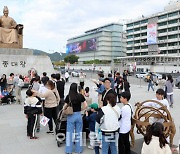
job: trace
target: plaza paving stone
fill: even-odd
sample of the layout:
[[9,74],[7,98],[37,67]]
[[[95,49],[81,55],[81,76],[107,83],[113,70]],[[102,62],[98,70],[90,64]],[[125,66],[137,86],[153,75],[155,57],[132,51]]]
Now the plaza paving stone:
[[[6,105],[0,106],[0,154],[57,154],[64,153],[65,144],[58,148],[56,143],[55,136],[46,134],[48,128],[46,125],[45,127],[41,126],[41,131],[36,135],[40,138],[37,140],[30,140],[26,135],[26,126],[27,120],[23,112],[23,106],[16,104],[12,104],[10,105]],[[132,79],[131,87],[131,91],[132,95],[130,102],[134,109],[134,104],[139,101],[143,101],[149,99],[155,98],[155,92],[151,91],[147,93],[147,83],[143,83],[140,87],[138,79]],[[174,108],[171,108],[170,111],[175,122],[176,126],[176,134],[174,140],[174,144],[178,145],[178,141],[180,138],[179,132],[180,120],[180,89],[174,88]],[[95,85],[90,79],[85,79],[85,87],[88,86],[90,87],[90,95],[93,99],[93,102],[97,102],[97,94],[94,89]],[[71,78],[69,83],[66,84],[65,93],[66,95],[69,90],[69,85],[73,82],[78,82],[78,78]],[[91,154],[95,152],[85,147],[83,153],[87,154]],[[142,138],[142,135],[135,134],[135,138],[138,139]],[[25,90],[22,91],[23,101],[25,98]],[[119,105],[122,106],[122,104]]]

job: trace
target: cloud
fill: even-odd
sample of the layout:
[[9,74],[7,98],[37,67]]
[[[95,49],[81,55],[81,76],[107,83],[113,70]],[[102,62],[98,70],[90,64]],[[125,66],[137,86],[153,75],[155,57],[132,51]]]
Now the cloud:
[[20,0],[0,0],[0,6],[8,5],[10,12],[10,16],[14,18],[18,23],[24,24],[24,47],[29,48],[41,49],[48,52],[50,50],[65,52],[65,46],[68,39],[75,36],[83,34],[87,30],[95,28],[102,25],[114,22],[123,22],[127,19],[135,19],[143,15],[146,16],[163,10],[164,6],[168,4],[169,0],[153,0],[149,1],[145,0],[120,0],[92,0],[90,1],[84,0],[23,0],[25,1]]

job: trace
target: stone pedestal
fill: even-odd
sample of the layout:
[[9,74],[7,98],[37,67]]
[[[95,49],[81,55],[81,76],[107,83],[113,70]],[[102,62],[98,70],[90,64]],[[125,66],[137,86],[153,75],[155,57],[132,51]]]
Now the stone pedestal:
[[23,48],[23,35],[19,35],[18,33],[18,43],[10,43],[12,44],[8,43],[1,43],[0,41],[0,48],[16,48],[20,49]]
[[33,55],[33,50],[31,49],[20,49],[0,48],[0,75],[5,74],[7,74],[8,77],[10,73],[28,75],[28,71],[32,69],[36,69],[39,75],[42,75],[43,72],[47,72],[48,76],[49,75],[54,72],[53,66],[51,61],[49,57],[44,55],[42,56],[37,55]]

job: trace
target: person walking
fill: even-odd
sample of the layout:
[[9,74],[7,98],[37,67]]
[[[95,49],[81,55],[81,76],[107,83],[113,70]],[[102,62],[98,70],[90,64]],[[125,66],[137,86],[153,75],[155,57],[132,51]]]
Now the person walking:
[[[73,151],[73,137],[75,132],[75,153],[82,153],[83,151],[82,146],[82,134],[83,124],[82,120],[81,111],[87,108],[87,103],[83,95],[79,93],[78,93],[77,89],[78,87],[76,83],[72,83],[70,86],[69,92],[65,99],[65,103],[63,109],[66,109],[69,103],[70,104],[71,102],[73,110],[73,114],[67,116],[67,121],[66,138],[66,144],[65,153],[72,153]],[[82,109],[81,108],[81,106],[83,106]]]
[[69,79],[69,74],[67,70],[66,72],[65,75],[65,79],[67,83]]
[[174,83],[173,79],[171,75],[168,75],[167,78],[166,85],[165,86],[167,98],[168,101],[171,108],[172,107],[173,109],[173,102],[174,104],[173,95],[173,91]]
[[150,86],[151,88],[154,92],[153,81],[153,76],[151,71],[150,74],[148,78],[148,92],[150,90]]

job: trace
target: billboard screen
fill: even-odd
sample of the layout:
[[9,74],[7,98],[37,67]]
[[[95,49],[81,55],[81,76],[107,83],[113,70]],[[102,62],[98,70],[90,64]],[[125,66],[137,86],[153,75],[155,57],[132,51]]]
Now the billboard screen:
[[66,52],[67,54],[72,53],[79,53],[89,51],[96,51],[96,39],[94,38],[92,39],[86,40],[79,42],[68,44],[66,46]]
[[147,27],[147,44],[149,45],[153,44],[157,44],[157,24],[155,23],[151,23],[153,24],[148,24]]

